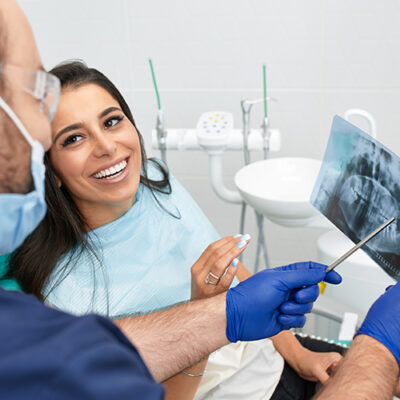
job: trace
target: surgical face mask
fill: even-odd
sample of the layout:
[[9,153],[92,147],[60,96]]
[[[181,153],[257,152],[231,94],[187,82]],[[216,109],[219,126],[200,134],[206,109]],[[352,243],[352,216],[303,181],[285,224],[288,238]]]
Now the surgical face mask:
[[46,212],[46,208],[44,184],[45,167],[43,162],[44,150],[41,144],[33,139],[14,112],[0,96],[0,106],[14,123],[31,146],[31,172],[34,186],[34,190],[26,194],[4,193],[0,193],[0,255],[11,253],[22,244],[25,239],[37,226],[44,217]]

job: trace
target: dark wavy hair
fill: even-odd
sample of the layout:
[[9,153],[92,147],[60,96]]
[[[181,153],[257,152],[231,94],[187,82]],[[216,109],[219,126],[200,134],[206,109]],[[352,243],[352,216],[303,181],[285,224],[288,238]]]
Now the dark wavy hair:
[[[10,257],[9,264],[10,268],[9,276],[16,278],[21,287],[25,292],[33,294],[43,300],[43,290],[60,257],[69,252],[69,257],[63,268],[62,280],[73,267],[73,259],[88,251],[100,262],[95,250],[85,237],[86,225],[85,221],[64,185],[58,187],[50,162],[49,151],[45,155],[46,174],[45,179],[47,214],[38,227]],[[80,61],[66,61],[49,71],[60,79],[62,88],[76,88],[89,83],[95,84],[106,90],[119,104],[123,112],[135,127],[138,133],[142,160],[140,182],[150,190],[157,202],[155,191],[167,194],[171,193],[168,170],[155,159],[147,159],[144,147],[143,139],[136,126],[131,112],[124,98],[115,86],[104,74]],[[151,180],[147,174],[147,161],[154,163],[156,167],[161,173],[161,180]],[[54,283],[53,288],[60,282]]]

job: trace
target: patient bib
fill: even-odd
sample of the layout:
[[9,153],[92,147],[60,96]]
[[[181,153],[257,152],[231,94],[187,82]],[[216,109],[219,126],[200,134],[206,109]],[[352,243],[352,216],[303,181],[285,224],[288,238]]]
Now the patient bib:
[[[156,193],[159,205],[150,190],[140,183],[136,196],[136,201],[129,211],[118,219],[88,233],[87,238],[97,252],[98,260],[86,252],[80,255],[75,256],[67,267],[70,254],[66,254],[59,262],[44,292],[49,302],[59,308],[74,314],[85,314],[92,311],[113,318],[151,312],[190,299],[191,289],[191,268],[209,244],[221,238],[188,192],[170,174],[171,194]],[[152,162],[148,162],[148,175],[153,179],[161,179],[160,173]],[[168,211],[177,217],[170,215]],[[68,271],[66,275],[64,269]]]

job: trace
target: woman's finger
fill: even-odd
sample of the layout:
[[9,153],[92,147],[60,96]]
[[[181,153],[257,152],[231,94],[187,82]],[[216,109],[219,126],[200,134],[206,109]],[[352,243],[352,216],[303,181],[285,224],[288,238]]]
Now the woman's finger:
[[232,240],[233,240],[233,236],[228,236],[210,244],[203,252],[196,262],[192,267],[192,273],[194,272],[195,273],[203,270],[206,264],[209,259],[215,252],[219,247]]
[[215,264],[221,259],[223,258],[232,250],[234,253],[239,254],[242,252],[249,242],[251,238],[249,234],[245,235],[241,235],[240,237],[230,237],[230,241],[229,239],[222,244],[219,244],[219,246],[214,248],[214,251],[210,255],[209,259],[207,261],[207,265],[210,267]]
[[209,245],[202,254],[200,258],[205,258],[204,262],[205,261],[209,258],[209,256],[212,254],[220,247],[232,240],[233,238],[232,236],[228,236],[223,238],[222,238],[217,241],[214,242]]
[[196,263],[198,267],[203,266],[207,263],[210,258],[211,257],[215,256],[216,253],[220,251],[221,247],[222,247],[227,244],[232,243],[238,243],[242,240],[239,238],[243,235],[236,235],[232,236],[227,236],[212,243],[207,247],[199,258]]
[[343,359],[343,357],[341,354],[340,357],[329,366],[328,371],[331,375],[336,373],[336,372],[340,366]]
[[228,290],[230,287],[234,278],[236,275],[240,263],[237,258],[234,258],[234,259],[231,264],[227,268],[225,272],[221,278],[219,284],[219,286],[225,290]]
[[324,385],[327,383],[330,377],[325,368],[321,365],[317,364],[314,368],[314,372],[315,378],[316,378]]
[[230,266],[234,259],[238,257],[247,247],[248,241],[242,239],[242,240],[237,243],[235,242],[229,242],[222,246],[217,250],[213,256],[211,256],[207,262],[205,269],[210,271],[217,276],[221,277],[229,266]]
[[207,254],[208,258],[204,259],[205,263],[209,263],[218,260],[226,251],[226,249],[236,245],[240,243],[242,239],[241,240],[242,235],[237,235],[224,237],[224,238],[218,241],[211,244],[207,249]]

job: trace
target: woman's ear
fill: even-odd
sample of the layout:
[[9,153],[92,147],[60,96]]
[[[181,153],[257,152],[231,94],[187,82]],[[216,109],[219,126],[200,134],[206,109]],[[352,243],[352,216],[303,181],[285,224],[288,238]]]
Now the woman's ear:
[[54,175],[54,176],[56,183],[59,188],[61,188],[62,184],[62,182],[60,178],[55,174]]
[[45,155],[44,162],[46,168],[48,172],[48,176],[50,180],[50,183],[54,179],[58,188],[61,188],[62,184],[62,182],[60,178],[58,176],[56,172],[52,167],[50,159],[51,159],[50,153],[51,151],[51,149],[47,151]]

